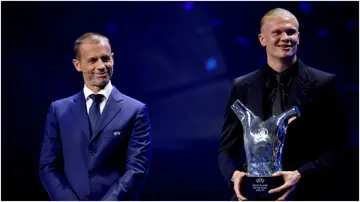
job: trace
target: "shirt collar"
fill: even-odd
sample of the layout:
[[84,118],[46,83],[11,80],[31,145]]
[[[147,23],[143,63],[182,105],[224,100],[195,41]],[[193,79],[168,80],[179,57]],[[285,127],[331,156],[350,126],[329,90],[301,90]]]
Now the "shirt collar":
[[297,59],[295,63],[290,67],[284,71],[280,73],[273,70],[267,63],[265,66],[265,72],[269,79],[272,81],[277,83],[276,76],[276,75],[280,74],[280,82],[286,85],[291,79],[293,77],[297,74],[297,72],[299,64],[298,59]]
[[105,98],[108,99],[112,91],[113,87],[110,80],[109,80],[108,84],[105,86],[106,87],[102,89],[98,92],[96,93],[92,92],[85,84],[84,86],[83,93],[84,91],[85,100],[89,99],[89,96],[92,94],[100,94],[104,95]]

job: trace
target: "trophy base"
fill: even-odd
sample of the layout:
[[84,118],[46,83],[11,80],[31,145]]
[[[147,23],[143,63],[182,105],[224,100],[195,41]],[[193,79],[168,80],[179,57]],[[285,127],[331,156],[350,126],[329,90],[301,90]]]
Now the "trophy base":
[[257,176],[245,176],[242,178],[241,189],[241,194],[246,198],[249,200],[254,201],[275,200],[282,196],[283,192],[271,194],[268,193],[269,190],[276,188],[284,184],[284,180],[283,180],[282,176],[274,176],[276,177],[270,176],[263,177]]

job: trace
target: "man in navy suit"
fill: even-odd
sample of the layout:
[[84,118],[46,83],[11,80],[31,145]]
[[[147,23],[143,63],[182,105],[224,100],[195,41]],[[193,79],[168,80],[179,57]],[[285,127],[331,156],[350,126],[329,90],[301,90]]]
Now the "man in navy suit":
[[332,74],[309,67],[298,58],[296,54],[300,38],[299,25],[297,18],[291,13],[284,9],[278,8],[267,12],[261,21],[261,32],[258,36],[260,44],[266,49],[267,59],[267,64],[262,68],[240,77],[234,79],[232,88],[226,109],[225,118],[222,130],[221,141],[218,153],[218,161],[221,172],[225,180],[234,191],[233,200],[248,200],[241,192],[242,179],[245,175],[249,175],[246,166],[242,125],[230,107],[234,102],[238,99],[257,116],[265,120],[274,115],[278,115],[288,110],[294,106],[299,106],[301,116],[292,121],[287,130],[282,156],[283,171],[272,174],[276,176],[282,176],[285,182],[282,186],[270,190],[270,194],[281,193],[279,200],[334,200],[337,193],[335,177],[345,178],[345,158],[347,150],[348,138],[345,112],[336,85],[336,76]]
[[41,151],[39,172],[42,183],[52,200],[137,200],[139,191],[147,175],[150,163],[151,153],[151,127],[146,105],[119,92],[111,83],[110,79],[112,75],[114,62],[110,42],[105,36],[95,33],[86,33],[77,39],[74,48],[76,56],[73,63],[77,71],[82,73],[85,84],[83,90],[72,96],[51,103],[46,119],[44,138]]

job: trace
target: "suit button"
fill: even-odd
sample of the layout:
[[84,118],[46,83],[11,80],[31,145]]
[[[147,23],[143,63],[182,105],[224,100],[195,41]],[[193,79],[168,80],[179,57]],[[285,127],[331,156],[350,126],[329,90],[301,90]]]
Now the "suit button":
[[90,150],[89,152],[89,156],[94,156],[95,154],[96,153]]
[[90,171],[88,173],[88,177],[91,178],[95,177],[94,176],[94,173]]
[[90,196],[86,195],[84,196],[84,200],[89,201],[90,200]]

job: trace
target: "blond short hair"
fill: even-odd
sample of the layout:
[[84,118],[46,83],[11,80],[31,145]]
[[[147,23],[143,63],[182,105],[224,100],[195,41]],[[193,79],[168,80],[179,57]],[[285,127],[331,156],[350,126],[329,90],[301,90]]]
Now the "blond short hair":
[[[281,8],[277,8],[273,9],[269,11],[265,14],[261,20],[260,25],[260,29],[264,24],[266,19],[270,17],[285,17],[294,18],[298,21],[295,15],[293,14],[289,11],[285,9]],[[299,24],[298,22],[298,26],[299,28]]]

